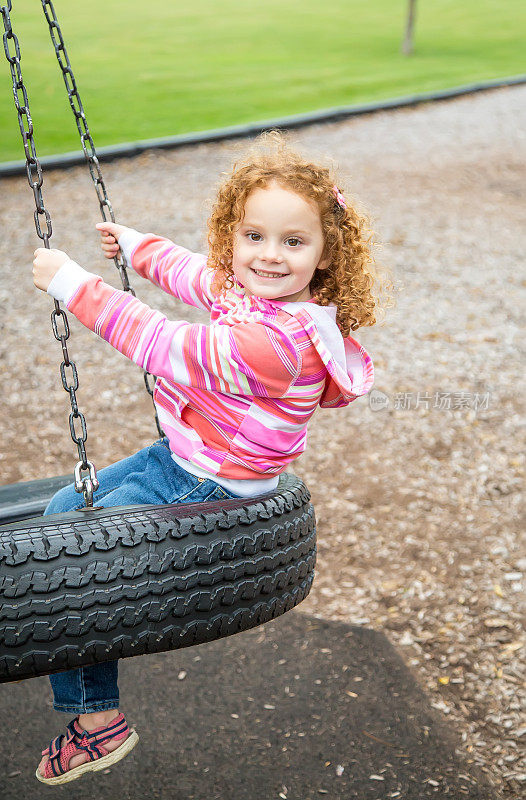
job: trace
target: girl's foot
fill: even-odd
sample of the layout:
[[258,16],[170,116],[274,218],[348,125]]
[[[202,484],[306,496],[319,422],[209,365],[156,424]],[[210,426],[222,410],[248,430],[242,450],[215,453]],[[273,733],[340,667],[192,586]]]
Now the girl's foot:
[[[43,758],[38,766],[36,777],[42,782],[52,785],[64,783],[74,780],[86,772],[105,769],[125,757],[138,742],[138,734],[128,728],[124,716],[115,710],[98,714],[81,715],[73,720],[67,727],[67,734],[57,737],[46,750],[42,751]],[[101,719],[106,721],[100,725]]]

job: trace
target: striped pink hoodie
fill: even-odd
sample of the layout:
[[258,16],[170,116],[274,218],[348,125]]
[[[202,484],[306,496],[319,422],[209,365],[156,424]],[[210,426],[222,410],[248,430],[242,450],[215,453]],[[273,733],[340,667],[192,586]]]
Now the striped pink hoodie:
[[342,407],[368,392],[373,384],[373,363],[363,347],[352,337],[343,338],[335,322],[335,306],[321,307],[312,301],[291,303],[246,296],[238,286],[215,298],[211,292],[212,272],[206,268],[206,259],[153,234],[142,235],[130,229],[120,237],[120,246],[137,273],[189,305],[211,311],[208,325],[170,320],[122,290],[116,290],[69,260],[55,277],[49,292],[66,303],[68,309],[85,325],[141,367],[158,377],[153,395],[159,418],[174,454],[207,472],[228,479],[266,479],[276,476],[305,450],[307,424],[317,407]]

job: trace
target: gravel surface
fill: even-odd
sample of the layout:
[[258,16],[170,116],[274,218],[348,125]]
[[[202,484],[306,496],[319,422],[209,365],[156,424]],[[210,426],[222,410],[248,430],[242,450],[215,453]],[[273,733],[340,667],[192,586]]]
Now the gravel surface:
[[[526,558],[521,488],[524,475],[524,361],[520,363],[520,300],[524,301],[524,219],[526,87],[516,87],[303,129],[289,136],[313,155],[326,154],[336,161],[343,176],[341,182],[371,216],[381,245],[377,258],[390,265],[403,288],[383,324],[360,330],[356,335],[373,357],[377,382],[370,395],[337,412],[320,411],[311,423],[308,449],[294,469],[310,485],[319,523],[319,555],[316,585],[303,607],[309,612],[385,631],[411,668],[432,702],[461,734],[463,753],[489,775],[498,796],[518,798],[526,785],[524,695],[521,618]],[[69,403],[59,379],[60,348],[50,330],[51,299],[32,287],[31,262],[36,240],[32,222],[33,196],[24,177],[0,181],[0,277],[2,402],[0,484],[71,472],[77,456],[66,425]],[[162,233],[193,249],[203,248],[207,203],[219,176],[244,144],[230,142],[149,154],[103,166],[118,220],[142,230]],[[99,468],[125,456],[157,438],[140,370],[72,319],[70,351],[80,371],[79,403],[88,420],[88,455]],[[112,265],[99,257],[94,224],[100,217],[87,170],[79,168],[45,174],[44,197],[55,224],[52,244],[112,282],[119,279]],[[169,314],[202,321],[199,312],[174,307],[173,301],[135,276],[134,285],[143,300]]]

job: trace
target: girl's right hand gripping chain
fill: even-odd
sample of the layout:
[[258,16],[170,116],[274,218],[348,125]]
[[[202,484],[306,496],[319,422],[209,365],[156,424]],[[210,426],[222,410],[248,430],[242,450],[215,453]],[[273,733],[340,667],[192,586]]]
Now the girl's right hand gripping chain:
[[96,226],[101,236],[101,248],[106,258],[111,259],[118,256],[120,248],[119,249],[118,241],[123,232],[129,229],[125,226],[121,225],[109,221],[97,223]]

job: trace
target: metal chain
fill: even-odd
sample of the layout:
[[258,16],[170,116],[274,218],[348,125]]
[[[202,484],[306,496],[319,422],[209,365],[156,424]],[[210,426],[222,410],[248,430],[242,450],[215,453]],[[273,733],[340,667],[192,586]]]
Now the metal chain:
[[[26,158],[26,170],[29,184],[33,191],[36,209],[34,215],[36,233],[43,242],[45,248],[50,249],[49,240],[52,235],[52,227],[50,215],[45,207],[42,193],[43,177],[41,165],[37,156],[33,133],[33,125],[29,107],[27,90],[23,81],[20,63],[21,55],[18,38],[12,29],[10,14],[13,3],[9,0],[7,4],[0,7],[4,27],[3,40],[5,54],[10,66],[12,78],[14,100]],[[79,461],[75,468],[75,490],[83,493],[87,507],[93,507],[93,493],[99,485],[94,464],[87,459],[85,443],[87,439],[87,430],[85,416],[79,411],[76,394],[79,385],[76,365],[69,357],[67,342],[70,334],[67,316],[60,306],[59,302],[55,300],[51,319],[54,336],[61,344],[64,359],[60,366],[61,377],[64,390],[69,393],[72,410],[69,417],[69,425],[72,438],[78,449]],[[81,432],[77,433],[75,429],[76,420],[80,420]],[[66,373],[66,368],[71,368],[71,377],[69,383]],[[45,221],[46,229],[42,231],[41,222],[42,216]],[[90,474],[82,478],[80,473],[87,470]],[[62,331],[59,330],[58,319],[62,319]]]
[[[63,77],[69,101],[80,137],[81,144],[95,188],[98,199],[103,220],[115,222],[115,217],[112,205],[108,195],[94,143],[89,130],[86,117],[64,41],[60,26],[51,0],[41,0],[42,7],[48,24],[51,38]],[[120,249],[118,256],[114,257],[114,263],[119,273],[124,291],[129,292],[135,297],[136,293],[129,283],[126,260]],[[153,401],[153,390],[150,386],[149,381],[150,373],[144,370],[144,381],[146,388]],[[165,435],[160,425],[156,408],[153,402],[156,426],[160,436]]]

